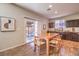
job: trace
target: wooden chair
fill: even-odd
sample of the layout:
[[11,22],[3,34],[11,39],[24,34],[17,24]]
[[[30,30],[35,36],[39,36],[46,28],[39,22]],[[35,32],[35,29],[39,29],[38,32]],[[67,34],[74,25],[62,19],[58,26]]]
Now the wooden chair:
[[40,56],[40,50],[43,45],[45,45],[45,41],[43,37],[42,39],[41,36],[35,36],[34,39],[34,52],[36,52],[38,56],[39,54]]
[[[52,37],[52,38],[49,42],[49,46],[55,48],[57,53],[58,53],[59,56],[59,52],[61,48],[61,35],[58,34],[58,35]],[[53,35],[54,35],[54,34],[53,33]],[[50,52],[49,51],[49,53],[50,53]]]

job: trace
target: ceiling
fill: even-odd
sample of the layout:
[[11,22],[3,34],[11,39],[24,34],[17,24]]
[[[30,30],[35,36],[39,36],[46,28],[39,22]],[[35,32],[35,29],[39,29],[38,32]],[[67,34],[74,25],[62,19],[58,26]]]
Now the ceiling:
[[[54,18],[59,17],[70,15],[74,13],[78,13],[79,11],[79,3],[16,3],[16,5],[17,5],[27,10],[27,9],[38,14],[50,19]],[[51,10],[48,10],[50,4],[51,6],[52,4]]]

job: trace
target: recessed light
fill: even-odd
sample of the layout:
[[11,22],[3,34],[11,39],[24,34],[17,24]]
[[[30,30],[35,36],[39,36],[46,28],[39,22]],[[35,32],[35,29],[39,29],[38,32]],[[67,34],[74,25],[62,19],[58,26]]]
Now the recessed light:
[[56,14],[59,12],[57,11],[53,12]]
[[53,5],[49,5],[49,8],[53,7],[51,6]]

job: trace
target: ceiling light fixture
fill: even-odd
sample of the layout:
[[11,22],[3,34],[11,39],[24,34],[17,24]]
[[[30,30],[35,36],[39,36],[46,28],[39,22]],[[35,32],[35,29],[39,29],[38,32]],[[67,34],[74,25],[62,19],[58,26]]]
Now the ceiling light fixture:
[[46,10],[49,11],[50,11],[52,7],[52,5],[49,5],[48,9]]
[[49,8],[53,7],[51,6],[53,5],[49,5]]
[[59,12],[57,11],[53,12],[56,14]]

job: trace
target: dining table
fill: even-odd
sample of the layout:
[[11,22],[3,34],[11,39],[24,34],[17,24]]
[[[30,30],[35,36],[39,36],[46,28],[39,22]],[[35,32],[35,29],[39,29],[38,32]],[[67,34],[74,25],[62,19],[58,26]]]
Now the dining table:
[[44,35],[46,36],[42,36],[40,37],[46,41],[46,55],[49,56],[50,54],[50,49],[49,44],[50,40],[54,40],[52,39],[56,37],[60,34],[55,33],[51,35],[50,34]]

